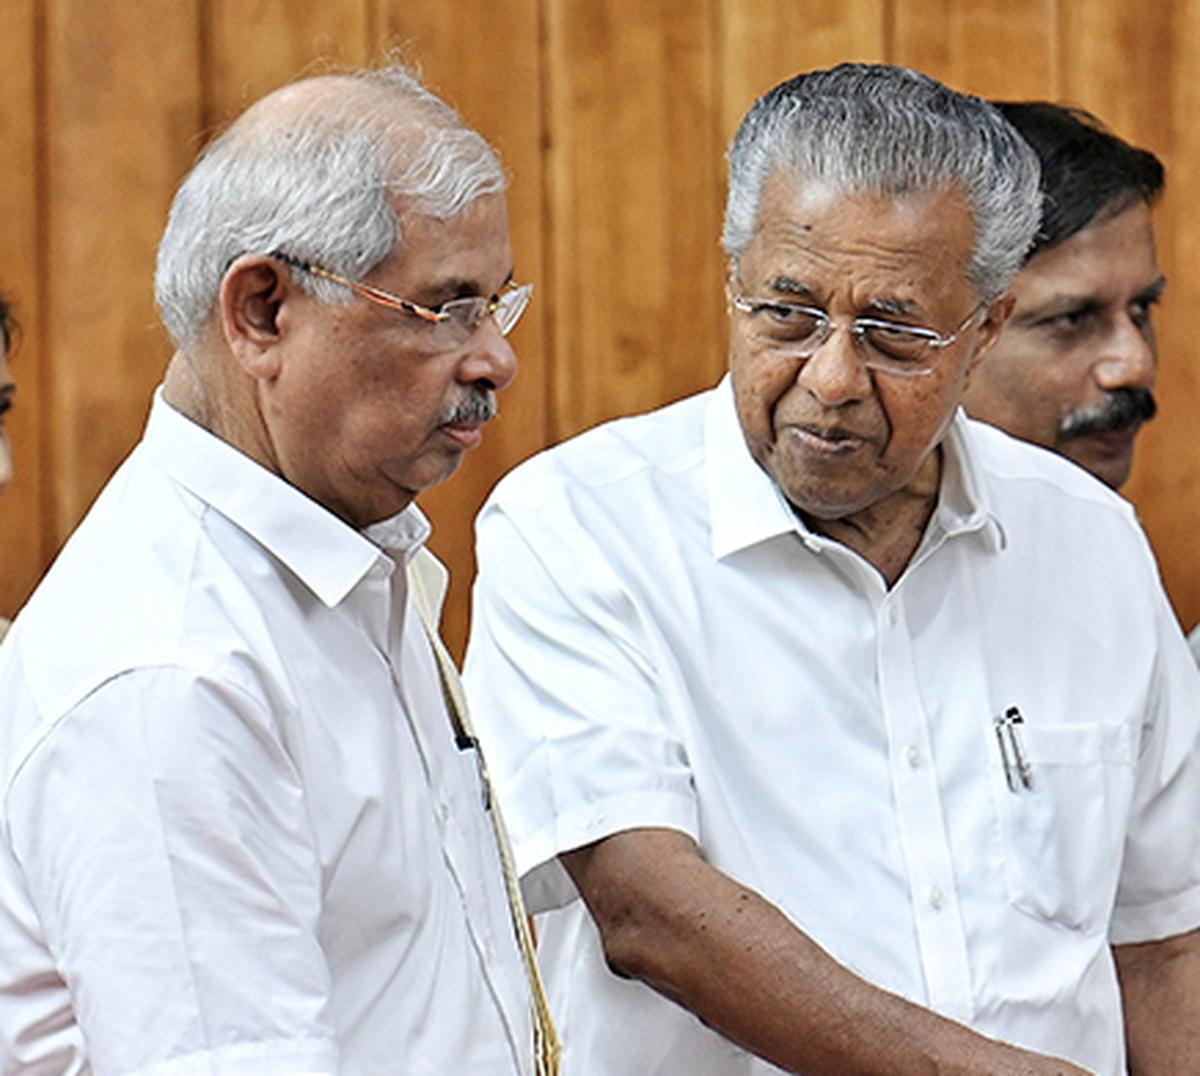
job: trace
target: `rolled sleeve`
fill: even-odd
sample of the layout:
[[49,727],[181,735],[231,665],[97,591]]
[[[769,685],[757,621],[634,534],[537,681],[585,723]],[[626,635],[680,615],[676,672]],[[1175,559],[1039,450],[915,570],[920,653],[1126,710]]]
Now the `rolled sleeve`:
[[1165,599],[1160,597],[1156,626],[1158,638],[1157,658],[1119,884],[1110,932],[1112,944],[1139,943],[1181,934],[1200,926],[1200,828],[1195,824],[1200,815],[1200,675]]
[[664,718],[654,653],[635,605],[585,533],[544,528],[492,504],[479,519],[477,552],[480,569],[473,594],[472,629],[465,674],[472,711],[491,764],[517,859],[534,910],[566,903],[576,895],[554,857],[620,831],[641,827],[670,827],[698,837],[697,807],[685,748]]

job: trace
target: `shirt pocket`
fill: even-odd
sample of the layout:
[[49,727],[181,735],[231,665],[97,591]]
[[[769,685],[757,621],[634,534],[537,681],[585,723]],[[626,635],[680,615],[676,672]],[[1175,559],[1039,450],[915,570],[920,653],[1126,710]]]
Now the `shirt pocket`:
[[1007,894],[1011,904],[1028,915],[1087,932],[1105,932],[1120,872],[1127,818],[1133,794],[1138,739],[1135,727],[1127,723],[1042,725],[1023,723],[1016,732],[1030,770],[1028,788],[1016,770],[1012,742],[1005,732],[1005,746],[1013,763],[1012,788],[1006,775],[995,730],[988,730],[991,785],[1002,843]]

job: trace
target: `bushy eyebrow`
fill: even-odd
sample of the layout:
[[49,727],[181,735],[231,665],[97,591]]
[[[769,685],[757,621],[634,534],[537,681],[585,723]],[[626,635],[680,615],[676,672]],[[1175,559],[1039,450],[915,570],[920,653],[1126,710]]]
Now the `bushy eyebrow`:
[[[863,309],[862,314],[867,316],[876,315],[885,315],[905,317],[917,316],[920,312],[916,304],[903,300],[884,297],[880,297],[871,300]],[[786,275],[778,275],[767,284],[770,290],[803,299],[813,305],[820,306],[815,294],[807,284]]]
[[[461,278],[452,278],[432,285],[422,291],[423,296],[433,299],[435,305],[461,298],[471,298],[486,294],[480,282]],[[510,268],[499,290],[504,290],[514,279],[514,271]]]

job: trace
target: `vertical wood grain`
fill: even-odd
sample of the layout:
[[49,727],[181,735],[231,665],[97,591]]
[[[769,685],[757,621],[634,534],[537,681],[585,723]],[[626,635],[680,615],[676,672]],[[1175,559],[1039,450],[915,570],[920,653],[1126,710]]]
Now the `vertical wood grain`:
[[1133,501],[1156,550],[1166,587],[1186,627],[1200,621],[1200,444],[1194,433],[1200,409],[1200,350],[1195,345],[1187,314],[1200,306],[1200,216],[1194,211],[1195,192],[1200,189],[1200,133],[1194,121],[1200,102],[1195,76],[1200,58],[1200,11],[1186,0],[1163,0],[1149,8],[1128,4],[1097,5],[1074,0],[1062,0],[1062,98],[1096,113],[1122,138],[1156,152],[1167,168],[1166,194],[1154,213],[1160,266],[1170,282],[1157,320],[1160,362],[1156,388],[1161,413],[1139,436],[1131,479],[1122,492]]
[[152,282],[155,251],[171,193],[187,160],[198,121],[197,9],[194,2],[97,4],[84,0],[55,0],[46,4],[46,203],[48,274],[44,348],[54,392],[51,416],[55,464],[54,513],[57,536],[64,539],[140,432],[153,386],[159,381],[169,350],[153,305]]
[[828,67],[843,62],[883,62],[888,57],[888,0],[811,0],[800,5],[791,0],[744,0],[736,4],[717,4],[717,69],[721,95],[719,139],[726,145],[747,109],[760,94],[787,78],[804,71]]
[[3,240],[0,244],[0,289],[13,304],[22,329],[15,354],[10,356],[10,369],[18,385],[17,403],[6,422],[14,454],[15,480],[0,503],[0,616],[11,616],[28,595],[53,551],[45,510],[53,483],[43,418],[49,387],[43,370],[44,354],[40,317],[43,261],[38,243],[44,238],[39,232],[37,102],[38,31],[36,0],[13,0],[0,6],[0,197],[4,218]]
[[546,156],[550,210],[548,224],[553,273],[555,435],[561,437],[615,415],[644,410],[713,383],[725,364],[720,238],[720,147],[711,122],[718,98],[712,65],[713,31],[705,6],[682,0],[647,5],[634,0],[596,0],[587,4],[551,3],[547,9],[549,109]]
[[922,70],[959,91],[1000,99],[1017,99],[1053,96],[1056,78],[1056,0],[975,0],[971,4],[947,0],[895,0],[892,62]]
[[322,0],[208,0],[204,26],[207,48],[205,78],[208,125],[223,128],[252,102],[283,83],[335,67],[362,65],[370,60],[376,47],[374,0],[343,0],[337,4]]
[[510,339],[520,360],[517,380],[500,396],[500,416],[485,429],[483,444],[470,453],[450,480],[424,493],[418,501],[435,526],[431,547],[451,568],[451,586],[443,616],[443,632],[453,653],[461,658],[469,616],[469,590],[474,574],[473,521],[489,490],[506,470],[544,446],[550,438],[548,324],[554,297],[543,251],[544,200],[541,143],[543,131],[542,68],[538,6],[528,0],[461,0],[450,6],[438,0],[395,0],[381,5],[381,43],[400,48],[410,63],[418,64],[425,81],[497,148],[510,179],[507,202],[516,280],[534,282],[534,299]]

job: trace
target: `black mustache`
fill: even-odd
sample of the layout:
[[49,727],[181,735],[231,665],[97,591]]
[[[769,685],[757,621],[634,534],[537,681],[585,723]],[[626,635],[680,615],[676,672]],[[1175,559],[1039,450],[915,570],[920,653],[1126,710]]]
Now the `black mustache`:
[[439,425],[477,425],[485,423],[494,418],[498,410],[495,394],[489,389],[472,387],[462,399],[440,417]]
[[1099,405],[1070,413],[1060,421],[1058,434],[1065,439],[1074,438],[1102,432],[1121,431],[1139,422],[1150,421],[1158,411],[1152,392],[1143,388],[1122,388],[1109,391],[1107,400]]

